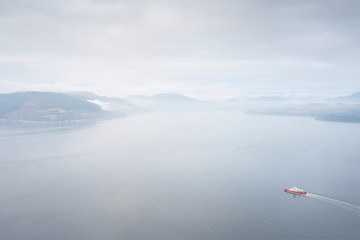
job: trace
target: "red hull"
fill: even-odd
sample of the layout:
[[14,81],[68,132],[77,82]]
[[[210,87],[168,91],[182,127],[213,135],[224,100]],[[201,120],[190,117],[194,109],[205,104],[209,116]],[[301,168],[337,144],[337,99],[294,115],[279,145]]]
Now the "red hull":
[[285,188],[285,192],[287,192],[297,194],[305,194],[308,192],[303,192],[293,191]]

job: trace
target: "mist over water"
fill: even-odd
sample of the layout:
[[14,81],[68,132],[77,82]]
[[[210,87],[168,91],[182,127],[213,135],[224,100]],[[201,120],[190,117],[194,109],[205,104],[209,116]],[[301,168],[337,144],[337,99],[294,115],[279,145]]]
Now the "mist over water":
[[[180,113],[147,113],[77,128],[20,131],[7,128],[0,128],[0,210],[0,239],[229,239],[359,239],[359,174],[360,124],[321,122],[309,118],[274,116],[247,115],[237,112],[184,112]],[[311,193],[306,196],[301,196],[285,193],[284,188],[296,185]]]

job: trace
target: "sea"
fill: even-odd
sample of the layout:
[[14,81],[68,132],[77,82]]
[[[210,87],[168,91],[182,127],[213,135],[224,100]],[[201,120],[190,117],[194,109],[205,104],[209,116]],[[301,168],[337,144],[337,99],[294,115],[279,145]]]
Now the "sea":
[[[230,111],[208,111],[204,112],[163,112],[141,113],[127,117],[84,125],[53,127],[0,125],[0,239],[222,239],[360,239],[360,124],[317,121],[311,118],[301,117],[254,115]],[[304,189],[309,194],[297,195],[284,192],[284,188],[294,186]]]

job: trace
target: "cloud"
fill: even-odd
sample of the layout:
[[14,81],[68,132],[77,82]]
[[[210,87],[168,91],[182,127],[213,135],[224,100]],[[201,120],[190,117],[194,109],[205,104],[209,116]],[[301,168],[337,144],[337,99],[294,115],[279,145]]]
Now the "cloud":
[[106,1],[84,0],[70,1],[18,0],[10,1],[0,0],[0,67],[3,79],[0,86],[5,92],[11,86],[45,86],[57,88],[73,88],[94,89],[112,95],[128,93],[150,93],[162,91],[198,92],[217,86],[220,94],[242,89],[275,88],[329,88],[358,88],[358,36],[359,30],[358,1],[281,1],[250,0],[168,1]]

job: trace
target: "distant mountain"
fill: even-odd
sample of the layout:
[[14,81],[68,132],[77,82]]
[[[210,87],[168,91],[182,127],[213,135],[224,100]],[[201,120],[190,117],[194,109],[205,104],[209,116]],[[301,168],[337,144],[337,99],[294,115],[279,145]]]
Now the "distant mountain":
[[333,102],[346,103],[360,103],[360,92],[358,92],[351,94],[352,95],[338,97],[329,99],[329,101]]
[[356,108],[358,109],[352,109],[348,111],[344,111],[327,114],[324,114],[317,117],[317,120],[327,121],[344,122],[355,122],[360,123],[360,107]]
[[328,121],[345,122],[360,122],[360,104],[333,103],[315,103],[311,104],[290,104],[284,105],[277,107],[263,108],[255,109],[247,111],[247,113],[255,114],[276,115],[302,116],[313,117],[318,120]]
[[202,101],[192,98],[176,93],[163,93],[150,96],[139,95],[126,98],[127,101],[144,109],[151,110],[176,111],[194,111],[192,110],[200,111],[213,109],[216,107],[213,103]]
[[261,108],[278,106],[286,103],[290,101],[290,100],[284,97],[272,96],[259,96],[257,97],[246,97],[229,99],[225,101],[222,105],[222,109],[227,110],[236,110],[245,111],[253,109]]
[[[68,94],[64,93],[46,92],[17,92],[15,93],[0,94],[0,119],[4,120],[13,121],[51,122],[90,120],[103,119],[123,116],[127,114],[136,107],[121,100],[103,97],[90,93],[83,94],[77,93]],[[113,112],[106,108],[106,106],[110,101],[113,105],[115,110]],[[126,106],[128,111],[125,111],[125,107],[120,112],[120,106],[125,106]]]
[[192,103],[199,102],[201,101],[182,95],[177,93],[162,93],[154,95],[148,97],[157,101],[165,101],[182,102],[188,102]]
[[126,99],[122,99],[114,97],[99,96],[95,94],[88,92],[58,93],[54,92],[16,92],[14,93],[0,94],[0,121],[23,122],[62,122],[90,120],[106,119],[120,117],[143,111],[151,111],[155,110],[168,111],[190,111],[194,110],[199,111],[213,109],[214,105],[208,102],[200,101],[180,94],[172,93],[166,93],[149,96],[133,96]]
[[230,110],[235,110],[248,111],[256,109],[278,108],[287,107],[290,105],[295,106],[302,104],[322,103],[324,102],[328,103],[326,98],[320,96],[312,95],[308,95],[298,94],[300,95],[292,94],[294,95],[278,96],[273,96],[269,95],[265,96],[249,97],[245,97],[226,100],[223,104],[223,109]]
[[67,94],[50,92],[15,92],[17,93],[1,94],[0,97],[0,118],[6,120],[29,121],[41,122],[42,121],[56,121],[77,120],[94,119],[103,118],[105,114],[101,107],[93,103],[71,96]]
[[349,122],[360,122],[360,92],[347,96],[332,98],[310,95],[297,95],[285,97],[269,96],[252,97],[248,98],[227,100],[224,105],[224,109],[231,110],[241,110],[251,114],[281,115],[298,116],[304,116],[313,117],[318,120],[328,121]]

